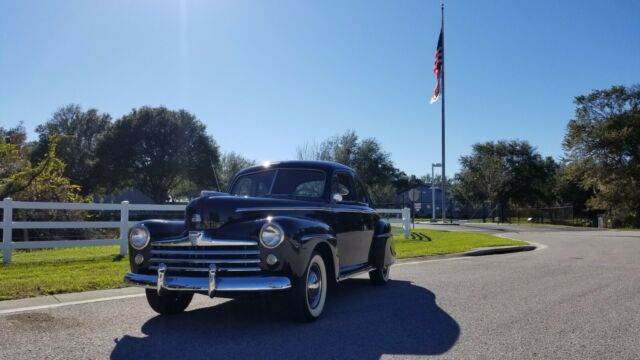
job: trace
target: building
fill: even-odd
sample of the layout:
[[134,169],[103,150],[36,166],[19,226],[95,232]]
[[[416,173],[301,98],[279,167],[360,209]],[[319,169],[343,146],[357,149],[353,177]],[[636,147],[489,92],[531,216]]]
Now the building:
[[[394,205],[401,207],[408,207],[414,209],[414,216],[427,218],[432,216],[432,193],[431,184],[421,185],[413,188],[407,189],[397,194],[394,200]],[[442,190],[436,186],[435,191],[435,203],[436,217],[442,217],[442,212],[441,208],[442,204]]]

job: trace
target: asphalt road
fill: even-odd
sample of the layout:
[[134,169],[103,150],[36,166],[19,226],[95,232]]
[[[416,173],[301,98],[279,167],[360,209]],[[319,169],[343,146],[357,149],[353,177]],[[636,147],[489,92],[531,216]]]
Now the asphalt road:
[[249,301],[209,299],[200,295],[183,315],[159,318],[149,309],[143,297],[61,307],[47,310],[0,315],[0,359],[60,358],[169,359],[231,359],[235,358],[356,359],[435,357],[462,359],[640,359],[640,232],[589,231],[561,230],[548,228],[474,225],[476,230],[489,231],[546,245],[544,249],[523,253],[400,264],[392,268],[393,281],[387,287],[374,287],[364,278],[344,282],[333,292],[323,318],[312,324],[297,324],[289,320],[286,307],[278,299]]

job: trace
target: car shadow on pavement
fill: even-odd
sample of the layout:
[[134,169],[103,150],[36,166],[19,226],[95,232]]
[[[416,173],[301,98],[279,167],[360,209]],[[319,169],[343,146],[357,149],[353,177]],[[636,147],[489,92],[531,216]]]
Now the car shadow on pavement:
[[285,297],[259,298],[252,300],[232,300],[215,306],[197,309],[173,316],[156,316],[143,323],[141,331],[147,336],[142,338],[126,335],[117,340],[111,355],[111,359],[145,358],[188,359],[274,358],[353,359],[379,359],[383,354],[434,355],[445,353],[455,344],[460,334],[460,327],[454,319],[436,304],[434,294],[430,291],[406,281],[392,281],[385,287],[373,286],[365,279],[352,279],[342,283],[333,291],[322,318],[313,323],[303,324],[293,322],[289,316]]

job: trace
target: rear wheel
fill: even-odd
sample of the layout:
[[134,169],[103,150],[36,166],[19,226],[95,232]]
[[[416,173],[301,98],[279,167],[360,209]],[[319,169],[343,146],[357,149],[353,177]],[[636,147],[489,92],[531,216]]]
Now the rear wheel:
[[146,294],[147,300],[151,308],[158,313],[163,315],[176,314],[184,311],[188,306],[192,300],[194,294],[190,292],[164,291],[160,296],[156,289],[146,289]]
[[318,253],[314,253],[311,257],[303,277],[295,281],[292,288],[291,296],[292,306],[296,320],[306,322],[314,321],[322,314],[325,304],[327,292],[327,272],[324,260]]
[[387,265],[380,268],[373,270],[369,272],[370,279],[374,285],[384,285],[388,283],[389,279],[390,267],[392,266],[388,265]]

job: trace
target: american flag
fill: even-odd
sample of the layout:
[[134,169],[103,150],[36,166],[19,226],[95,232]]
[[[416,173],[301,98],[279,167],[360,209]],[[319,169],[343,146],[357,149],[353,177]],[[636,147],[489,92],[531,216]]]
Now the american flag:
[[443,29],[441,28],[436,51],[435,55],[433,72],[437,80],[430,102],[432,104],[438,100],[440,96],[441,88],[441,71],[443,63]]

